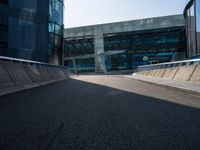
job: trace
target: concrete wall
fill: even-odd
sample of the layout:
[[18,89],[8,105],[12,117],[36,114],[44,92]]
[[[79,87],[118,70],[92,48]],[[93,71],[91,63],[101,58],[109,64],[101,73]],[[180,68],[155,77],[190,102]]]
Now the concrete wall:
[[137,72],[135,75],[138,76],[143,76],[157,78],[161,78],[167,80],[185,81],[192,82],[200,82],[200,65],[190,65],[188,66],[184,66],[169,68],[164,69],[160,69],[148,71]]
[[192,77],[188,80],[192,82],[199,81],[200,81],[200,65],[197,65],[196,68],[191,76]]
[[1,61],[0,59],[0,95],[2,95],[25,89],[42,85],[58,81],[63,80],[69,77],[69,73],[67,68],[61,67],[51,66],[36,64],[23,64],[6,61]]
[[143,30],[154,29],[171,27],[180,26],[185,26],[185,23],[183,15],[171,15],[173,16],[168,16],[152,18],[143,19],[120,22],[116,22],[114,23],[102,24],[89,26],[70,28],[68,28],[64,30],[64,38],[68,38],[84,36],[88,36],[97,35],[96,33],[107,34],[112,33],[127,32]]

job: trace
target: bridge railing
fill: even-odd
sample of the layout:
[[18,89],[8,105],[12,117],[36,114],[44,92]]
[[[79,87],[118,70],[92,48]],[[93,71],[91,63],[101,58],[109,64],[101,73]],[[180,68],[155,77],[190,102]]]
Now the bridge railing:
[[8,57],[0,56],[0,95],[6,94],[11,92],[25,89],[38,86],[55,82],[63,80],[68,79],[70,74],[68,68],[68,67],[49,64],[47,63],[38,62],[34,61],[20,59]]
[[147,71],[155,70],[160,69],[172,68],[177,67],[185,66],[196,65],[200,64],[200,59],[192,59],[190,60],[179,61],[164,63],[155,64],[149,65],[139,66],[136,71],[136,72]]
[[55,65],[47,63],[40,62],[28,60],[21,59],[15,58],[10,57],[0,56],[0,59],[1,61],[12,62],[20,64],[26,64],[33,65],[46,66],[60,68],[68,68],[65,66]]

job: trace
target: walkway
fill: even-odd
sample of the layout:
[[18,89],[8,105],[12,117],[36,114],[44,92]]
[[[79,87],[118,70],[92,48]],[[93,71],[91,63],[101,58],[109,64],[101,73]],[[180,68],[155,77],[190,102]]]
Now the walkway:
[[113,76],[74,76],[73,78],[63,81],[43,86],[0,97],[0,149],[11,150],[15,149],[20,150],[71,150],[116,150],[151,149],[155,150],[162,149],[187,149],[198,150],[200,146],[200,109],[199,97],[187,95],[179,91],[175,91],[162,87],[158,87],[142,82],[136,80]]

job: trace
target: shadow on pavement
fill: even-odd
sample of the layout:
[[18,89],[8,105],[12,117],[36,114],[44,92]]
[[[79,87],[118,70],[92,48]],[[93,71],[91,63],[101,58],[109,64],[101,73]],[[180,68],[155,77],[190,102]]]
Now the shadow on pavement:
[[8,95],[0,97],[0,150],[4,149],[9,150],[18,149],[23,150],[48,149],[52,150],[57,149],[62,150],[66,149],[81,150],[85,149],[98,150],[103,150],[107,149],[111,150],[146,149],[167,149],[171,150],[176,149],[199,149],[200,145],[200,109],[188,107],[149,97],[127,92],[108,87],[76,80],[68,79],[68,80]]

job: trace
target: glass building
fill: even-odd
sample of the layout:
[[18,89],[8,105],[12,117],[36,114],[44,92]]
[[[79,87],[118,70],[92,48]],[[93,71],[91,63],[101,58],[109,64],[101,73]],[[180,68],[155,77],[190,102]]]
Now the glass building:
[[64,27],[63,24],[64,4],[64,0],[49,0],[49,37],[48,50],[50,58],[50,62],[54,63],[55,64],[57,63],[62,64],[63,60],[62,55],[63,54],[62,50],[63,32]]
[[62,60],[61,54],[62,48],[62,44],[63,18],[63,10],[64,8],[62,0],[0,0],[0,55],[5,56],[17,58],[37,61],[56,64],[61,64]]
[[160,63],[183,59],[186,50],[185,37],[184,27],[171,27],[169,28],[164,28],[138,31],[121,33],[110,35],[104,35],[104,43],[105,41],[104,47],[105,51],[120,50],[126,50],[125,52],[115,55],[106,56],[106,61],[107,71],[111,70],[134,69],[141,65]]
[[[173,16],[168,16],[136,20],[114,23],[105,24],[80,27],[65,29],[64,40],[64,49],[65,65],[73,70],[75,69],[79,72],[86,72],[90,71],[92,72],[109,71],[128,70],[135,69],[141,65],[160,63],[185,59],[185,55],[187,47],[186,45],[185,22],[183,15],[171,15]],[[102,52],[103,57],[97,55]],[[76,67],[73,67],[75,63]]]
[[200,54],[200,0],[188,0],[188,3],[186,7],[185,6],[184,15],[186,20],[186,24],[187,40],[187,56],[190,57]]

